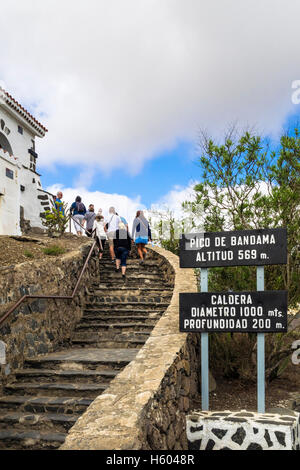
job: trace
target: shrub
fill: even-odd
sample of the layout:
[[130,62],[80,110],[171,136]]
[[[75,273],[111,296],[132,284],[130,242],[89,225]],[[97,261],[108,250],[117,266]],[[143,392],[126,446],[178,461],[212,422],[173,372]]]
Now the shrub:
[[67,204],[61,203],[56,202],[56,205],[53,205],[52,210],[48,210],[44,212],[44,218],[42,219],[42,223],[47,229],[49,237],[52,237],[55,232],[60,234],[58,235],[63,235],[67,229],[68,223],[70,216],[67,210]]
[[25,256],[29,258],[34,258],[34,254],[28,250],[25,250],[24,253]]
[[51,256],[57,256],[61,254],[64,254],[66,250],[63,248],[59,246],[56,245],[52,245],[48,247],[43,249],[44,254]]
[[[255,333],[214,333],[209,335],[210,341],[210,365],[214,374],[217,376],[227,378],[238,378],[246,382],[255,382],[257,377],[257,358],[256,354],[257,336]],[[285,333],[269,333],[265,334],[265,371],[266,381],[270,382],[281,375],[286,368],[291,358],[292,351],[291,346],[294,340],[299,338],[299,326]]]
[[162,247],[167,250],[177,255],[179,255],[179,240],[175,240],[177,239],[173,240],[162,240],[161,243]]

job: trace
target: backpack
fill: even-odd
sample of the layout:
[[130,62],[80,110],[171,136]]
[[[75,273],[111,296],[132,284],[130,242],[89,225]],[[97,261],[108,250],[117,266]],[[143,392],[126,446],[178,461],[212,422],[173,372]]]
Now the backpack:
[[78,213],[82,213],[85,212],[85,207],[83,203],[81,202],[77,202],[76,205],[77,211]]

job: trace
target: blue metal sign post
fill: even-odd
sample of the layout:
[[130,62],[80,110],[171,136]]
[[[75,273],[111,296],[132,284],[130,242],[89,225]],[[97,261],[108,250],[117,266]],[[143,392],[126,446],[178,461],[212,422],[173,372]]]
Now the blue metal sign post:
[[[208,333],[201,333],[201,389],[202,411],[209,411],[209,342]],[[208,292],[208,268],[201,268],[201,292]]]
[[[265,413],[265,333],[258,333],[257,336],[257,408],[259,413]],[[257,291],[264,291],[264,266],[257,266],[256,270],[257,278]]]

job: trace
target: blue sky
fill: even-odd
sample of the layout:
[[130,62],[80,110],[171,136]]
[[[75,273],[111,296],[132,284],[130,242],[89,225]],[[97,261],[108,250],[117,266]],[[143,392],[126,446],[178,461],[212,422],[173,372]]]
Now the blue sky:
[[[200,168],[196,164],[195,144],[192,142],[181,143],[172,150],[160,154],[145,163],[139,174],[133,176],[124,168],[113,169],[108,175],[100,170],[94,172],[91,184],[84,186],[92,192],[97,190],[107,193],[114,193],[123,194],[133,199],[140,195],[142,203],[147,207],[161,198],[174,187],[186,187],[192,179],[199,178],[200,172]],[[42,169],[42,182],[44,187],[48,187],[58,183],[64,187],[74,187],[84,169],[82,165],[71,166],[61,165],[57,164],[53,169]],[[93,172],[89,168],[87,172]]]

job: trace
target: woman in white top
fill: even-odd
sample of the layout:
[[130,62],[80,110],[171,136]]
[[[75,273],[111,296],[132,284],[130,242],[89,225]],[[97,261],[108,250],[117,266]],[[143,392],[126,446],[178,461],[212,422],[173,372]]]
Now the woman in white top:
[[104,219],[105,218],[101,215],[97,214],[95,218],[92,231],[95,235],[99,249],[99,259],[102,259],[104,249],[106,240],[107,240],[106,229]]

